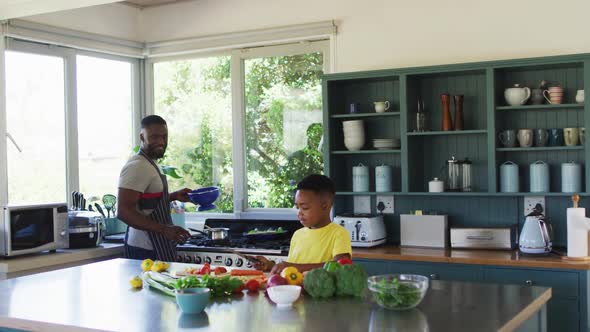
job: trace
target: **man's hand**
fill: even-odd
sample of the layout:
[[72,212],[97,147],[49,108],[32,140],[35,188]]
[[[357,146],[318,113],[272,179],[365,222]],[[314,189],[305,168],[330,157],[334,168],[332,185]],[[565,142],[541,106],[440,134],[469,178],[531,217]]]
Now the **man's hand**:
[[273,274],[280,274],[284,268],[288,267],[290,265],[286,262],[282,261],[282,262],[275,264],[272,268],[270,273]]
[[164,225],[161,233],[166,239],[179,243],[183,243],[187,241],[190,237],[191,236],[189,232],[183,228],[178,226],[172,225]]
[[188,202],[190,201],[188,195],[192,190],[188,188],[184,188],[170,194],[170,200],[172,201],[177,200],[183,202]]
[[274,264],[274,262],[267,259],[263,256],[257,256],[255,257],[256,261],[252,260],[250,260],[251,263],[253,267],[257,270],[263,271],[267,272],[270,271]]

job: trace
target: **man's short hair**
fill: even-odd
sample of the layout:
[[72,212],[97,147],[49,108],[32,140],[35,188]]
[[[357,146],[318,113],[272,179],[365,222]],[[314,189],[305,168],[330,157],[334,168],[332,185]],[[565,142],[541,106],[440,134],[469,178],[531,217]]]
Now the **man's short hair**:
[[161,117],[157,115],[151,115],[144,117],[141,121],[141,127],[142,129],[147,127],[151,125],[167,125],[166,121]]
[[329,194],[334,197],[335,193],[335,186],[332,180],[328,177],[324,175],[316,174],[312,174],[307,176],[299,182],[296,189],[299,190],[310,190],[320,194]]

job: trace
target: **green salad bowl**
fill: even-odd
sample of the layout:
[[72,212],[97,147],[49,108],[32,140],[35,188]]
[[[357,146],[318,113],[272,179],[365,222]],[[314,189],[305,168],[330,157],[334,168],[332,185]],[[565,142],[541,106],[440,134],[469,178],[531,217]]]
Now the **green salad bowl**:
[[372,299],[383,308],[394,310],[406,310],[414,308],[422,301],[429,287],[429,280],[426,276],[410,274],[390,274],[386,275],[381,275],[373,276],[368,278],[368,288],[371,293]]

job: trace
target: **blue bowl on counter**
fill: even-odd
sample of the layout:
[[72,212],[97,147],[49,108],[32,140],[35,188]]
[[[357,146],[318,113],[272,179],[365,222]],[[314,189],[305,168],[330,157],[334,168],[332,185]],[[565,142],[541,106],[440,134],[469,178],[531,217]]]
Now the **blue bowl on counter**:
[[197,314],[202,312],[209,303],[210,293],[210,288],[186,288],[188,289],[176,290],[176,301],[180,308],[183,314]]
[[194,190],[188,194],[190,201],[196,205],[200,205],[198,211],[202,211],[214,209],[217,207],[213,203],[220,195],[219,191],[219,187],[213,186],[211,187],[207,187],[201,188]]

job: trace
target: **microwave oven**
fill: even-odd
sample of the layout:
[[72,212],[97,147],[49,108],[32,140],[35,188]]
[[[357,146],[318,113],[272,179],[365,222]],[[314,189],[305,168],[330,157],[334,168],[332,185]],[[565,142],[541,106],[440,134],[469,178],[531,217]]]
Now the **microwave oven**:
[[69,244],[68,217],[68,209],[66,203],[55,203],[51,204],[19,205],[11,205],[2,207],[0,214],[0,256],[15,256],[40,252],[49,250],[54,251],[57,249],[68,248]]

